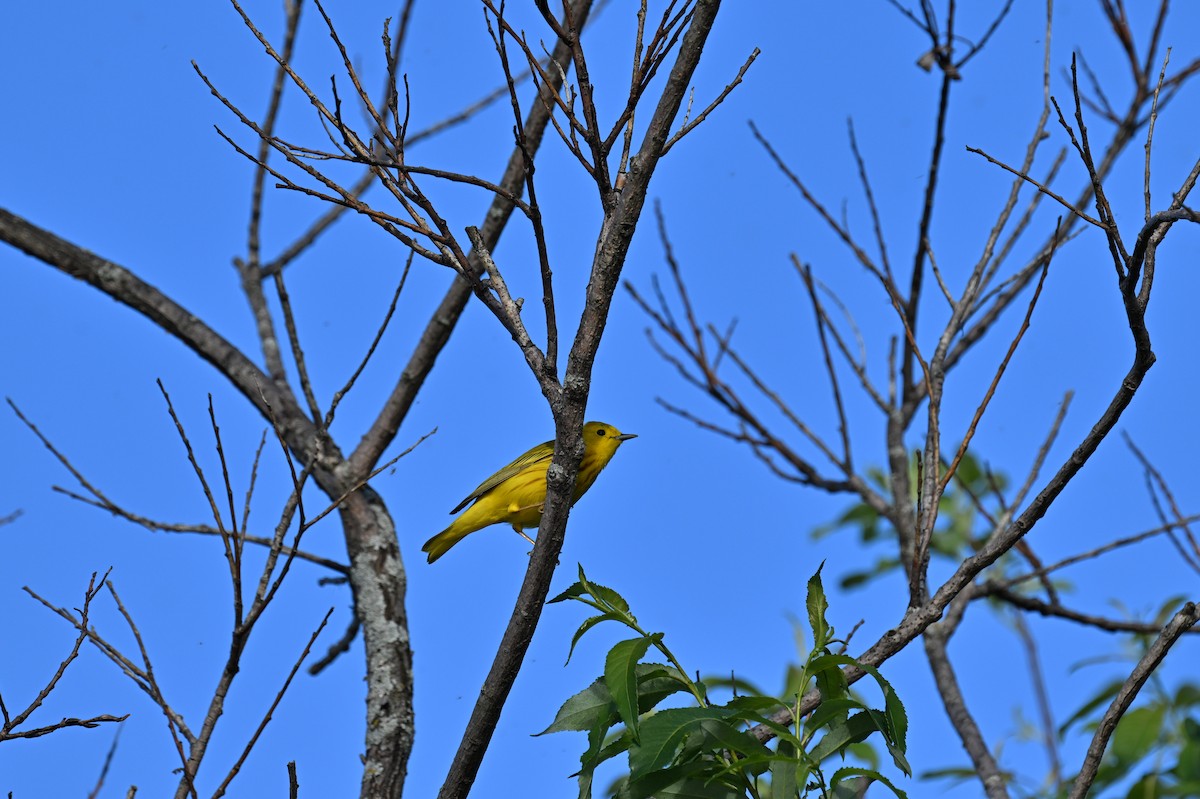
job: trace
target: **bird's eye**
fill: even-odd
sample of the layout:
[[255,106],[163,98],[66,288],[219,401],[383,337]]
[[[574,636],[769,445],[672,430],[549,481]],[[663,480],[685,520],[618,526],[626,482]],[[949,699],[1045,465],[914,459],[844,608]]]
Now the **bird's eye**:
[[606,434],[606,430],[602,428],[598,430],[597,431],[597,435],[600,436],[605,436]]

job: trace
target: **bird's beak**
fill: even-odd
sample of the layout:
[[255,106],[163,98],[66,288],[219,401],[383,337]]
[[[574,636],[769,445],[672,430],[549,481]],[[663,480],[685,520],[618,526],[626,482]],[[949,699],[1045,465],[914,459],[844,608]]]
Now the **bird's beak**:
[[620,435],[615,438],[620,441],[624,441],[638,437],[636,434],[630,434],[626,433]]

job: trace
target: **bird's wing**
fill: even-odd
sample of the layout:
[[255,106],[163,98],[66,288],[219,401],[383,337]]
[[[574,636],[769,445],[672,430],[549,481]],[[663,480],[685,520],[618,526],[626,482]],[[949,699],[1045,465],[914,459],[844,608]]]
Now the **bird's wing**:
[[549,460],[553,454],[553,440],[539,445],[531,449],[497,472],[482,483],[453,509],[450,513],[456,514],[469,504],[497,486],[526,468],[536,463]]

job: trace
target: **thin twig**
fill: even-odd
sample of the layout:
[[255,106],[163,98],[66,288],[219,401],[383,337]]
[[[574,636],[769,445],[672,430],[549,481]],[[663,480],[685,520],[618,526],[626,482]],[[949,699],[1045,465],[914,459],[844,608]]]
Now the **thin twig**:
[[844,471],[849,472],[853,470],[849,428],[840,388],[825,331],[825,315],[816,293],[810,267],[802,265],[793,254],[792,259],[793,264],[800,274],[807,290],[817,323],[819,340],[821,344],[824,360],[837,415],[843,451],[841,462]]
[[383,320],[378,327],[375,336],[364,354],[363,358],[342,387],[331,398],[330,405],[323,422],[323,428],[328,431],[331,427],[336,410],[341,401],[351,389],[369,362],[387,329],[404,288],[415,253],[410,250],[398,284]]
[[312,646],[326,625],[335,608],[331,607],[327,612],[299,655],[288,675],[239,757],[213,795],[214,799],[223,796],[272,718],[275,711],[303,662],[307,658]]
[[693,119],[685,123],[663,146],[662,155],[666,155],[675,144],[704,121],[713,110],[724,101],[727,96],[740,84],[749,68],[760,54],[759,48],[755,47],[746,61],[739,70],[735,77],[710,104]]
[[[1155,87],[1151,109],[1148,119],[1146,142],[1144,146],[1144,205],[1145,221],[1149,221],[1152,215],[1151,206],[1151,190],[1150,186],[1151,170],[1151,150],[1155,125],[1157,121],[1159,98],[1171,52],[1171,48],[1167,48],[1157,83]],[[1162,9],[1165,13],[1167,4],[1163,3]]]
[[1061,779],[1062,767],[1057,742],[1057,729],[1054,719],[1042,665],[1040,661],[1037,644],[1024,615],[1017,612],[1014,616],[1014,622],[1018,637],[1026,654],[1030,678],[1033,684],[1035,700],[1041,725],[1040,734],[1041,742],[1046,752],[1050,770],[1046,780],[1054,790]]
[[87,799],[98,799],[106,779],[117,749],[123,727],[123,723],[118,723],[112,742],[106,754],[105,759],[95,785],[89,793]]
[[[70,650],[42,689],[37,693],[24,710],[12,714],[1,699],[0,706],[4,719],[0,726],[0,742],[11,739],[40,737],[70,727],[80,727],[93,728],[104,722],[122,722],[128,715],[118,717],[107,714],[86,719],[74,718],[64,718],[54,724],[32,729],[18,730],[55,690],[71,664],[78,657],[81,646],[88,637],[88,622],[92,600],[107,583],[110,569],[97,581],[97,573],[93,572],[86,590],[77,628],[80,632]],[[26,587],[27,592],[33,593]]]
[[996,372],[967,429],[959,448],[937,487],[938,497],[943,492],[965,454],[974,435],[977,427],[993,396],[1000,380],[1026,331],[1028,330],[1033,312],[1041,293],[1049,269],[1049,261],[1046,262],[1029,304],[1024,318]]
[[980,149],[968,146],[966,150],[981,156],[990,162],[1013,174],[1037,188],[1039,192],[1053,199],[1065,208],[1068,212],[1082,220],[1102,229],[1107,229],[1105,224],[1089,215],[1029,175],[997,159]]
[[314,676],[320,673],[337,659],[341,655],[348,651],[359,632],[361,625],[357,612],[353,612],[347,629],[337,641],[330,645],[325,655],[309,666],[308,673]]

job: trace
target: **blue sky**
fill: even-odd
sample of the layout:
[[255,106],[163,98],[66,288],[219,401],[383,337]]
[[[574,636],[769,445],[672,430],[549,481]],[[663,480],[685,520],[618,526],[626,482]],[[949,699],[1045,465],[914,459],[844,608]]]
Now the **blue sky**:
[[[668,155],[650,190],[662,206],[700,318],[722,327],[738,318],[737,347],[805,419],[832,436],[835,424],[808,302],[787,258],[793,252],[844,299],[862,330],[873,375],[883,376],[895,319],[880,291],[781,176],[748,131],[751,118],[819,197],[867,241],[871,227],[846,139],[846,118],[853,117],[896,265],[911,263],[939,80],[913,65],[928,46],[921,33],[884,1],[847,4],[726,3],[695,79],[698,107],[722,89],[755,46],[763,54],[723,107]],[[262,114],[271,73],[269,61],[226,4],[117,3],[11,7],[0,40],[6,125],[0,127],[0,206],[133,270],[259,359],[252,322],[230,259],[244,252],[251,169],[212,129],[252,142],[194,75],[191,59],[254,118]],[[656,396],[718,420],[720,414],[674,375],[645,342],[646,317],[619,292],[596,366],[588,415],[637,434],[573,512],[555,592],[573,580],[575,563],[625,594],[646,628],[663,631],[684,665],[709,675],[735,673],[774,689],[795,651],[788,614],[802,614],[804,583],[821,560],[832,577],[874,560],[847,536],[812,540],[808,533],[851,503],[775,479],[747,452],[662,411]],[[417,731],[407,795],[431,796],[440,785],[525,573],[527,545],[500,527],[473,536],[431,568],[418,550],[472,485],[552,431],[548,410],[517,349],[484,307],[471,305],[398,436],[395,453],[436,427],[439,432],[375,481],[401,531],[415,659]],[[240,495],[264,421],[209,366],[131,311],[8,247],[0,250],[0,386],[96,485],[130,510],[167,521],[208,522],[207,507],[153,381],[165,383],[211,474],[217,474],[205,406],[211,392]],[[91,572],[108,570],[144,634],[166,692],[197,725],[227,649],[229,584],[217,541],[147,532],[50,491],[72,479],[7,409],[0,419],[6,456],[0,511],[25,514],[0,532],[0,685],[10,709],[28,702],[70,647],[72,631],[20,591],[26,584],[56,604],[77,607]],[[995,469],[1023,477],[1067,389],[1077,396],[1048,462],[1061,462],[1107,404],[1133,353],[1102,236],[1088,231],[1056,259],[1031,328],[972,446]],[[932,242],[949,284],[960,287],[1008,190],[1009,178],[964,148],[971,145],[1017,162],[1039,114],[1044,6],[1022,1],[956,87]],[[570,795],[583,735],[529,736],[548,725],[559,704],[601,672],[604,652],[621,633],[599,629],[563,664],[580,608],[548,607],[472,795]],[[385,311],[406,253],[365,219],[344,218],[287,275],[318,396],[326,400],[354,368]],[[1195,508],[1197,289],[1197,231],[1175,228],[1162,248],[1149,323],[1159,361],[1121,425],[1164,472],[1186,512]],[[298,760],[303,796],[351,795],[358,783],[363,717],[362,651],[358,645],[319,678],[299,676],[230,795],[285,795],[287,760]],[[336,608],[318,652],[345,629],[349,602],[345,587],[317,587],[322,570],[300,564],[255,636],[200,780],[210,788],[233,760],[322,614]],[[417,3],[406,59],[414,129],[440,120],[498,85],[500,70],[475,2]],[[101,655],[86,649],[37,719],[130,712],[104,795],[161,796],[174,785],[172,749],[160,713]],[[1113,436],[1038,526],[1030,542],[1048,561],[1157,524],[1136,461]],[[1015,705],[1030,703],[1028,673],[1012,632],[978,607],[951,646],[967,697],[1005,766],[1039,778],[1046,769],[1039,748],[1016,740]],[[552,137],[537,162],[558,288],[560,328],[574,332],[599,219],[594,186]],[[114,730],[75,730],[0,746],[0,790],[21,797],[84,795],[97,775]],[[1072,571],[1073,605],[1102,610],[1110,597],[1144,614],[1172,595],[1195,593],[1196,580],[1163,539]],[[451,276],[444,268],[416,262],[389,334],[333,427],[345,449],[357,443]],[[1125,663],[1070,669],[1071,664],[1115,651],[1117,640],[1034,617],[1059,722]],[[885,664],[913,718],[911,760],[919,771],[966,763],[916,648]],[[1052,91],[1065,102],[1070,51],[1080,47],[1117,103],[1129,89],[1118,48],[1091,4],[1060,3],[1055,18]],[[511,111],[502,104],[412,152],[423,163],[494,178],[510,152]],[[1161,116],[1154,144],[1154,206],[1163,208],[1196,157],[1197,92],[1191,86]],[[589,56],[603,112],[612,113],[626,79],[633,11],[615,2],[589,31]],[[1013,313],[947,383],[943,437],[956,443],[1020,319]],[[885,579],[867,591],[833,595],[831,621],[866,645],[899,619],[906,596],[899,580]],[[372,87],[381,77],[379,30],[392,5],[330,3],[330,9]],[[297,193],[268,193],[263,245],[269,257],[324,208]],[[540,285],[527,228],[514,223],[495,255],[515,293],[536,300]],[[308,10],[294,64],[316,86],[326,86],[337,57],[314,9]],[[1141,147],[1132,145],[1108,189],[1128,237],[1141,223]],[[883,421],[861,394],[845,388],[857,463],[883,463]],[[644,292],[666,267],[650,215],[644,217],[623,275]],[[264,530],[273,524],[288,488],[282,457],[268,445],[252,514]],[[1165,38],[1176,66],[1195,59],[1200,8],[1179,3]],[[455,229],[480,222],[488,197],[458,188],[434,194]],[[296,142],[321,144],[309,105],[294,93],[286,99],[279,134]],[[345,558],[333,518],[307,535],[306,547],[332,558]],[[97,601],[93,623],[131,647],[112,604]],[[271,36],[280,29],[279,3],[249,2],[247,10]],[[962,35],[977,38],[998,2],[963,10]],[[945,311],[931,290],[918,337],[931,344]],[[1069,157],[1059,186],[1074,197],[1085,174]],[[1043,209],[1024,254],[1053,229],[1055,210]],[[1168,661],[1168,678],[1197,653],[1185,640]],[[1068,770],[1077,768],[1086,741],[1063,747]],[[1067,141],[1054,126],[1039,165]]]

